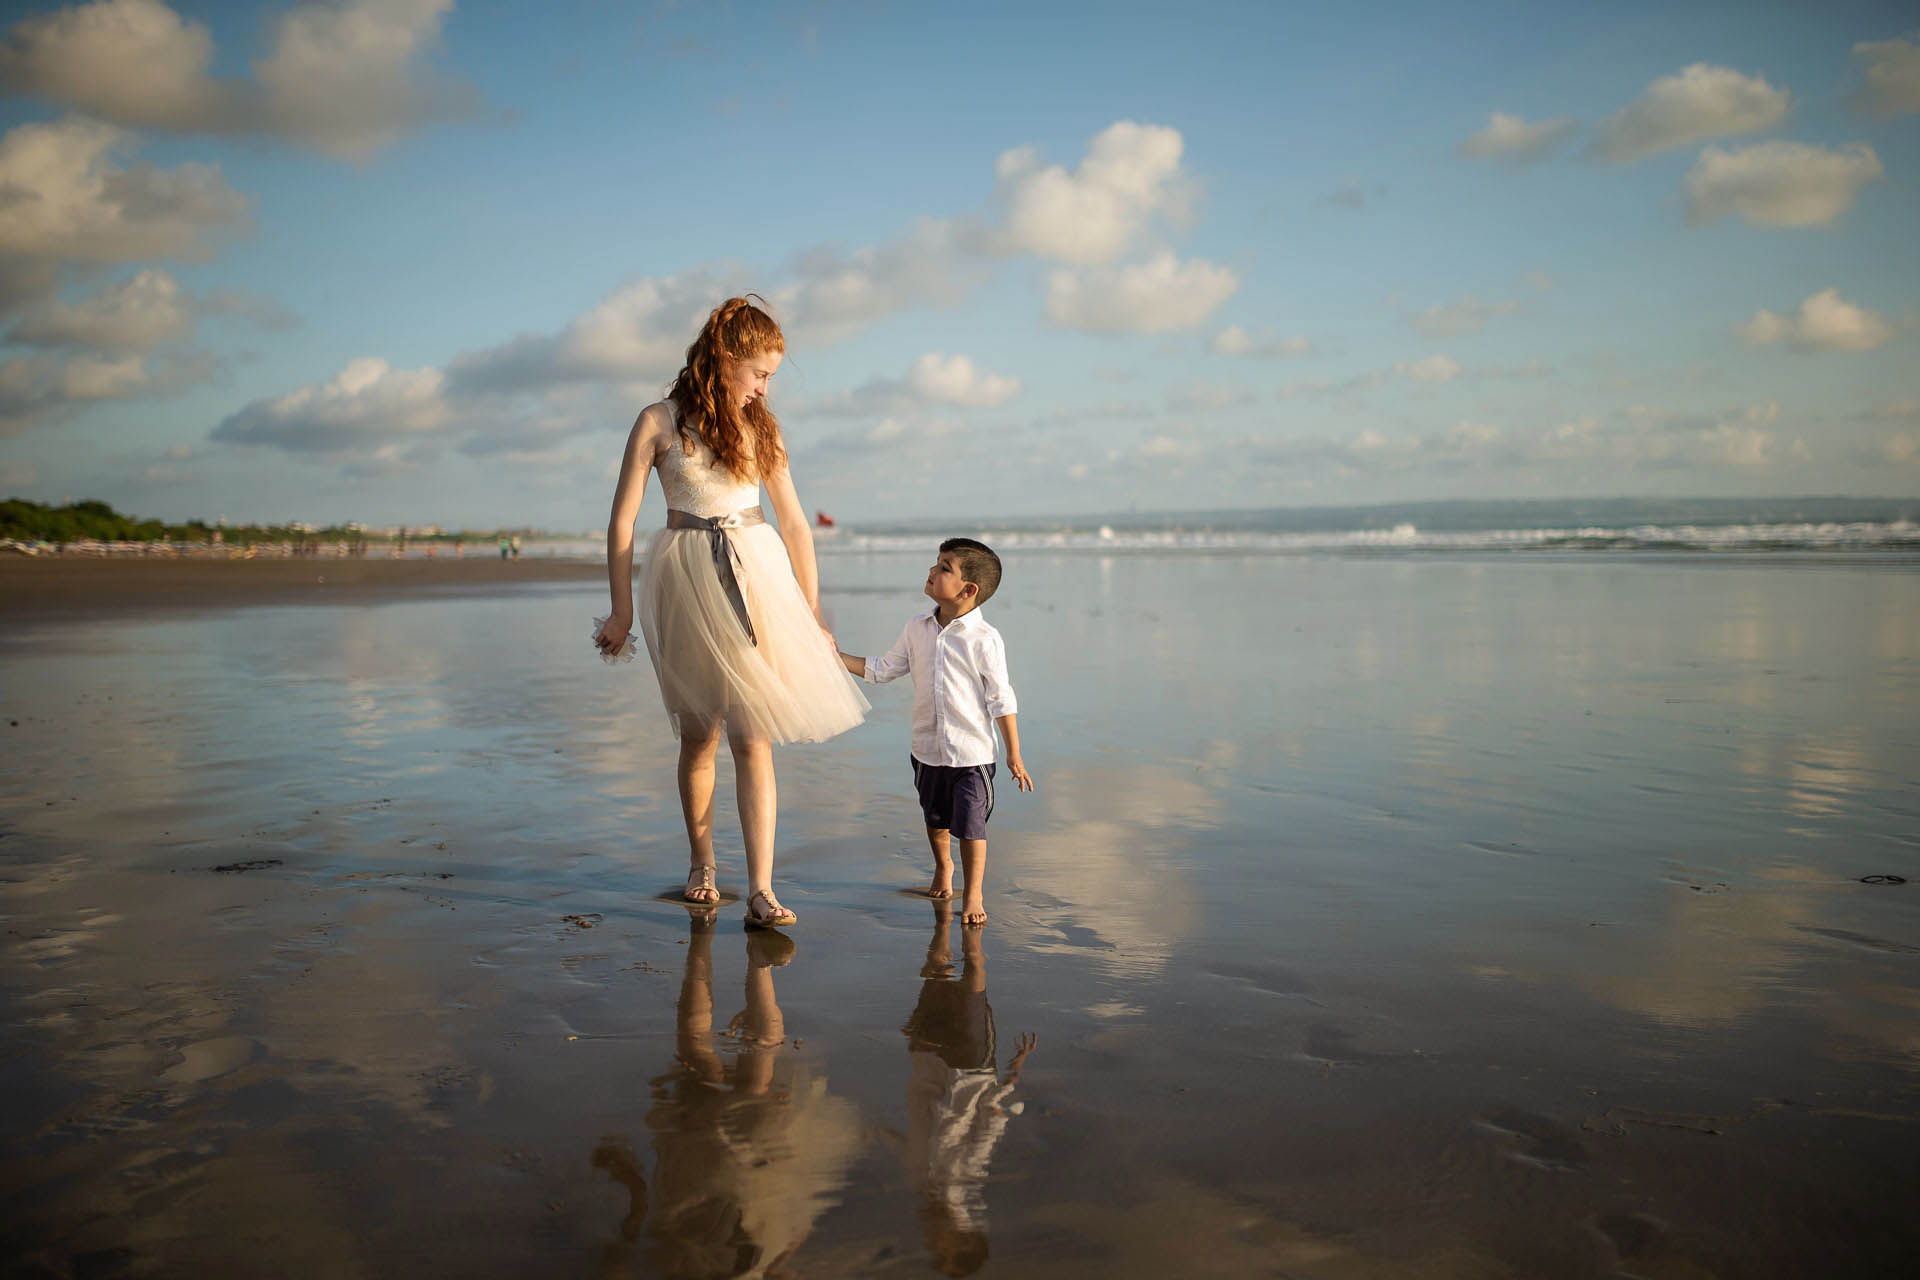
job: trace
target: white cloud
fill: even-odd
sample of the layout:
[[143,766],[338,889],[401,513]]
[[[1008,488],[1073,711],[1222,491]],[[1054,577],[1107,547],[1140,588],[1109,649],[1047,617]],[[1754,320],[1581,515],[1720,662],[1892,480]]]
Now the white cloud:
[[1837,150],[1785,141],[1769,141],[1733,151],[1707,147],[1684,178],[1689,225],[1706,225],[1735,214],[1754,226],[1781,227],[1825,226],[1849,209],[1861,188],[1883,176],[1882,166],[1872,147],[1858,142]]
[[138,352],[110,353],[83,351],[71,354],[34,354],[0,362],[0,435],[16,434],[37,423],[90,403],[174,392],[212,376],[212,363],[202,352],[155,359]]
[[1097,332],[1168,333],[1198,329],[1237,288],[1239,280],[1233,271],[1198,258],[1180,263],[1171,252],[1161,252],[1141,264],[1079,271],[1055,270],[1048,278],[1046,308],[1048,319],[1059,327]]
[[1281,359],[1300,357],[1313,354],[1314,347],[1310,339],[1304,336],[1278,336],[1271,329],[1256,335],[1237,325],[1228,327],[1216,333],[1209,343],[1210,349],[1216,354],[1224,356]]
[[918,358],[910,368],[906,380],[907,389],[924,401],[968,407],[986,407],[1000,404],[1017,394],[1021,385],[1018,379],[983,373],[964,355],[947,356],[941,353],[928,353]]
[[1540,161],[1579,127],[1576,121],[1562,116],[1530,124],[1518,116],[1493,111],[1487,126],[1458,145],[1457,152],[1465,158],[1493,160],[1517,166],[1529,165]]
[[1371,199],[1377,200],[1385,196],[1386,188],[1378,183],[1370,184],[1356,177],[1349,177],[1342,180],[1334,190],[1325,197],[1326,201],[1338,207],[1358,211],[1363,210]]
[[1246,387],[1224,386],[1199,382],[1190,382],[1171,391],[1167,398],[1167,405],[1170,410],[1184,413],[1211,412],[1240,407],[1257,402],[1259,398],[1257,393]]
[[198,303],[198,310],[205,315],[238,317],[266,330],[284,330],[298,327],[302,321],[299,316],[272,299],[229,288],[215,288]]
[[166,271],[152,267],[73,304],[49,301],[27,312],[5,339],[10,343],[47,346],[84,346],[106,351],[146,351],[163,343],[189,337],[194,327],[194,301]]
[[460,395],[532,391],[579,381],[663,382],[671,378],[683,363],[687,346],[717,302],[739,290],[738,274],[698,268],[667,277],[645,278],[623,284],[568,324],[557,336],[525,335],[454,360],[447,371],[449,390]]
[[1022,385],[1017,378],[985,373],[967,356],[928,352],[914,361],[903,378],[876,378],[850,391],[832,395],[810,407],[812,412],[835,416],[906,415],[923,406],[940,404],[961,407],[991,407],[1005,402],[1018,393]]
[[469,91],[416,74],[414,60],[437,41],[442,18],[453,6],[453,0],[345,0],[341,3],[298,4],[281,18],[274,51],[253,67],[268,102],[268,117],[280,135],[342,158],[360,158],[431,120],[469,115],[475,103]]
[[1874,453],[1878,455],[1874,460],[1901,466],[1920,464],[1920,434],[1904,433],[1893,434],[1880,442]]
[[1177,437],[1164,434],[1156,434],[1145,439],[1134,451],[1135,458],[1164,466],[1178,466],[1201,459],[1204,451],[1203,443],[1194,436]]
[[800,254],[791,264],[794,281],[770,294],[788,332],[817,345],[837,342],[867,328],[889,314],[914,306],[948,307],[961,303],[985,275],[978,268],[978,256],[987,250],[983,236],[969,221],[919,219],[904,235],[888,243],[848,253],[823,247]]
[[1842,300],[1836,288],[1827,288],[1807,297],[1790,316],[1763,309],[1742,325],[1736,326],[1735,332],[1750,345],[1784,343],[1796,350],[1810,353],[1871,351],[1895,337],[1894,328],[1881,314]]
[[1854,415],[1867,421],[1886,422],[1909,422],[1920,426],[1920,402],[1911,398],[1885,402]]
[[1698,62],[1675,74],[1654,81],[1641,97],[1598,125],[1593,150],[1611,163],[1625,163],[1705,139],[1756,132],[1775,126],[1788,114],[1790,95],[1769,85],[1761,76],[1748,76],[1728,68]]
[[1026,146],[1003,153],[997,162],[998,196],[1007,213],[1002,236],[1005,246],[1071,265],[1090,266],[1114,262],[1138,243],[1153,217],[1183,220],[1190,209],[1192,183],[1181,171],[1182,136],[1172,128],[1122,121],[1109,126],[1092,140],[1084,160],[1072,174],[1059,165],[1041,166],[1036,149]]
[[1887,119],[1920,111],[1920,45],[1908,38],[1876,42],[1862,42],[1853,46],[1853,59],[1863,67],[1864,85],[1852,100],[1858,109],[1872,116]]
[[1451,381],[1462,373],[1463,367],[1448,355],[1437,354],[1412,362],[1398,362],[1395,366],[1395,373],[1414,381],[1433,383],[1443,383]]
[[429,368],[412,371],[393,370],[384,359],[368,357],[354,360],[329,382],[301,388],[280,397],[257,400],[221,422],[211,434],[215,440],[238,444],[270,445],[293,452],[336,453],[361,445],[375,444],[375,458],[390,463],[400,456],[391,452],[396,437],[415,437],[443,432],[453,420],[446,395],[446,378],[440,370]]
[[1351,375],[1340,379],[1321,377],[1302,378],[1290,381],[1275,392],[1276,398],[1285,401],[1306,397],[1344,396],[1377,388],[1385,383],[1390,377],[1388,373],[1376,370]]
[[31,265],[71,261],[97,263],[160,258],[200,259],[209,256],[213,239],[245,222],[250,202],[229,187],[217,166],[188,163],[167,171],[144,165],[129,169],[114,166],[112,156],[129,148],[132,140],[121,129],[71,116],[60,121],[19,125],[0,138],[0,192],[7,192],[6,217],[0,220],[0,257]]
[[205,25],[186,21],[159,0],[101,0],[25,18],[16,24],[0,52],[0,85],[80,109],[94,117],[138,128],[189,129],[210,127],[222,115],[230,87],[213,82],[208,75],[215,48]]
[[1485,302],[1469,295],[1457,303],[1436,305],[1423,311],[1405,316],[1407,323],[1426,336],[1433,338],[1452,337],[1481,331],[1489,319],[1495,316],[1516,313],[1522,308],[1515,298]]
[[119,125],[176,132],[272,136],[344,159],[360,159],[433,119],[469,115],[476,104],[471,91],[422,71],[416,63],[434,45],[453,0],[316,0],[296,5],[279,17],[270,53],[253,64],[253,79],[212,77],[208,72],[216,51],[206,26],[186,20],[160,0],[100,0],[19,21],[0,53],[0,83]]
[[1365,429],[1346,438],[1253,436],[1233,444],[1234,452],[1258,466],[1294,471],[1328,471],[1343,475],[1460,470],[1545,474],[1589,474],[1597,467],[1632,473],[1687,467],[1743,471],[1805,461],[1811,454],[1801,439],[1782,441],[1771,428],[1780,413],[1772,403],[1741,407],[1718,415],[1678,415],[1640,406],[1604,419],[1587,417],[1545,427],[1513,429],[1471,420],[1425,435]]

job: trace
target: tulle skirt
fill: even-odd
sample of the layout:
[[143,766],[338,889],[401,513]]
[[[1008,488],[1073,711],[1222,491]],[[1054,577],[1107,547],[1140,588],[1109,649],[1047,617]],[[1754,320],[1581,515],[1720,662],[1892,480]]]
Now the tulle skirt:
[[738,555],[737,574],[756,638],[750,642],[716,571],[709,532],[701,529],[662,529],[651,541],[639,576],[636,611],[675,735],[725,725],[732,735],[781,743],[825,740],[861,723],[870,705],[829,644],[797,584],[783,543],[773,527],[763,524],[730,530],[727,535]]

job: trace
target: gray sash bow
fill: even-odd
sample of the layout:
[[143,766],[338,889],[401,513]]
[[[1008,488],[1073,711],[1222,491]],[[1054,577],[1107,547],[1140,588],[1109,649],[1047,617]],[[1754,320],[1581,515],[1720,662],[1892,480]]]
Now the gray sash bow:
[[711,517],[701,517],[676,509],[668,510],[667,525],[668,529],[701,529],[708,533],[716,573],[749,642],[757,647],[757,641],[740,584],[737,568],[739,556],[728,535],[729,530],[765,524],[763,509],[758,505],[735,512]]

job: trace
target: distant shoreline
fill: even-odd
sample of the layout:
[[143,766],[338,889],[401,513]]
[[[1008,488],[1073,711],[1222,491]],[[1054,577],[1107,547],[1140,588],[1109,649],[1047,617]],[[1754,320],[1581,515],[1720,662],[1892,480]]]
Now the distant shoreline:
[[289,558],[219,559],[65,555],[48,557],[0,556],[0,621],[25,621],[40,616],[95,612],[109,615],[133,609],[216,608],[258,604],[334,604],[370,602],[424,592],[493,592],[521,584],[605,580],[604,565],[545,557],[502,560],[495,556],[412,558],[321,559]]

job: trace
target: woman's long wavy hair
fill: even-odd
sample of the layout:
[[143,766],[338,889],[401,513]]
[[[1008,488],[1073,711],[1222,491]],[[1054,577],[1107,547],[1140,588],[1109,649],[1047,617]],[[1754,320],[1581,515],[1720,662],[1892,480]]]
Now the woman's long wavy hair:
[[785,352],[783,333],[764,307],[764,300],[752,294],[728,299],[715,308],[687,352],[686,361],[667,394],[678,410],[678,430],[684,450],[691,453],[695,436],[705,441],[720,466],[740,480],[756,480],[778,470],[786,458],[778,424],[764,397],[756,398],[744,412],[724,392],[722,374],[726,360],[745,360],[768,352]]

